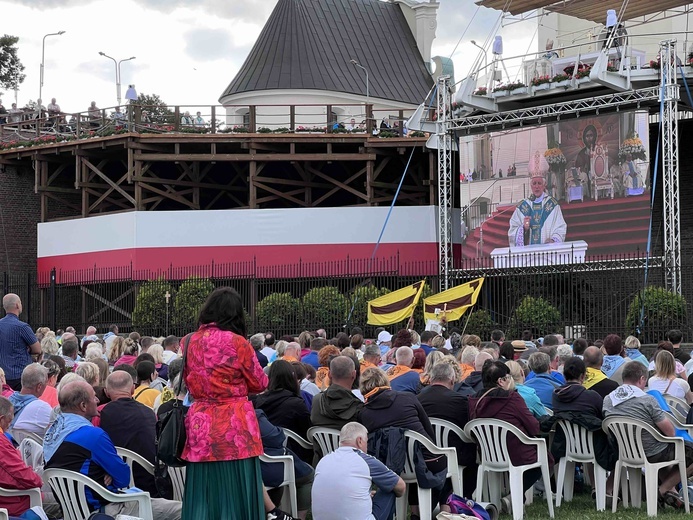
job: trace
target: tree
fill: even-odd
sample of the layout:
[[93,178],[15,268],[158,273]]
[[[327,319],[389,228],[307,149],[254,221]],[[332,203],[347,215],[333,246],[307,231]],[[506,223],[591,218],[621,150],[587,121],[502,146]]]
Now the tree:
[[25,68],[18,58],[16,45],[19,41],[19,37],[11,36],[6,34],[0,37],[0,88],[15,89],[24,81],[25,75],[23,72]]
[[314,330],[321,328],[331,331],[341,330],[341,328],[344,324],[348,310],[348,301],[340,292],[338,288],[330,286],[313,288],[304,295],[301,301],[302,320],[303,326],[310,330]]
[[300,310],[300,304],[299,300],[292,297],[291,293],[271,293],[256,304],[255,313],[257,324],[257,328],[262,331],[272,331],[277,335],[295,332]]
[[511,324],[512,335],[518,338],[522,330],[528,329],[533,331],[534,335],[538,337],[547,334],[556,332],[561,320],[561,316],[559,310],[546,300],[540,297],[535,298],[528,295],[523,298],[515,310],[515,314]]
[[152,121],[158,123],[172,123],[174,120],[174,112],[168,108],[168,105],[161,99],[159,95],[155,94],[148,95],[141,92],[138,96],[137,104],[141,106],[142,110],[147,110]]

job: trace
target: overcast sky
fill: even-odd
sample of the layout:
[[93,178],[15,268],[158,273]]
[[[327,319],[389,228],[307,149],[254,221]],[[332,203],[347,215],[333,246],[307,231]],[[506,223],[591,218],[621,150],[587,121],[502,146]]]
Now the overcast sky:
[[[218,105],[218,98],[241,66],[275,5],[277,0],[0,0],[4,32],[19,37],[19,56],[26,68],[26,78],[18,93],[19,106],[38,98],[42,42],[44,34],[66,30],[63,36],[51,36],[46,39],[43,95],[44,105],[54,96],[65,112],[85,111],[93,99],[102,108],[116,105],[115,68],[114,62],[99,55],[100,50],[118,60],[136,56],[135,60],[121,63],[123,99],[128,84],[135,83],[138,92],[159,94],[169,105]],[[440,0],[437,37],[433,44],[433,55],[450,56],[474,12],[477,17],[453,56],[458,80],[466,74],[476,50],[468,40],[484,41],[499,15],[498,11],[477,7],[472,0]],[[506,47],[527,49],[534,28],[525,24],[515,24],[503,29]],[[1,97],[8,109],[14,100],[14,91],[6,91]]]

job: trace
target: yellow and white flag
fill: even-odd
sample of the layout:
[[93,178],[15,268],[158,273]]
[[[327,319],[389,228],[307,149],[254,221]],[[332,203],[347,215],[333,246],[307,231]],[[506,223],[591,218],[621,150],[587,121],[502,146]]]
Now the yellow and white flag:
[[368,301],[368,324],[375,325],[387,325],[400,322],[410,317],[419,301],[425,285],[425,280],[418,282],[375,299]]
[[[457,320],[466,312],[466,310],[476,304],[484,279],[485,278],[479,278],[447,290],[424,299],[424,320],[439,320],[444,315],[448,323]],[[439,314],[435,313],[438,308]]]

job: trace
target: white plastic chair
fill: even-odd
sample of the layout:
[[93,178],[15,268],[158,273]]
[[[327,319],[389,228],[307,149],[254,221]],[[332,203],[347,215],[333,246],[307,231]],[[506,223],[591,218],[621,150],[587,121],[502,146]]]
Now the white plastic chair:
[[339,448],[339,439],[340,431],[335,429],[323,427],[311,427],[307,432],[308,439],[311,440],[314,446],[318,446],[320,451],[321,456],[324,456],[335,451]]
[[[627,488],[630,484],[631,502],[639,508],[641,503],[641,473],[644,467],[645,476],[647,511],[648,516],[656,516],[658,500],[658,474],[660,469],[674,465],[678,465],[681,481],[686,485],[687,481],[684,442],[682,438],[664,436],[656,429],[642,421],[623,416],[610,416],[603,421],[602,427],[604,431],[612,433],[616,439],[619,453],[614,472],[615,477],[620,479],[624,506],[628,507]],[[675,454],[673,460],[656,463],[649,463],[642,444],[642,435],[646,432],[653,436],[655,440],[661,443],[674,444],[675,448]],[[615,484],[612,511],[615,512],[617,507],[618,488]],[[683,493],[686,514],[690,511],[688,493]],[[629,476],[626,480],[626,471]]]
[[7,509],[1,508],[0,509],[0,520],[9,520],[9,517]]
[[265,454],[260,455],[260,461],[268,463],[282,463],[284,474],[282,483],[272,488],[267,488],[268,490],[287,486],[288,491],[291,514],[293,517],[298,518],[297,499],[297,495],[295,478],[294,461],[292,455],[285,455],[273,456]]
[[672,413],[676,418],[680,422],[685,423],[687,415],[690,409],[690,405],[684,400],[673,396],[668,394],[663,394],[663,398],[668,405]]
[[106,489],[91,479],[79,473],[67,470],[51,468],[44,471],[44,479],[48,481],[54,492],[56,498],[62,509],[65,520],[86,520],[91,513],[85,492],[87,487],[108,502],[114,503],[131,502],[138,502],[138,516],[144,520],[153,520],[150,496],[148,492],[138,492],[123,494],[116,494]]
[[[522,520],[524,512],[522,477],[525,471],[534,468],[540,468],[545,485],[550,491],[550,478],[546,440],[538,438],[531,438],[514,425],[501,420],[489,418],[471,420],[465,427],[464,432],[475,439],[480,448],[481,460],[477,476],[476,501],[481,503],[486,474],[493,473],[488,480],[490,499],[496,506],[500,506],[501,496],[501,484],[504,473],[508,471],[513,515],[514,520]],[[521,443],[536,447],[537,457],[537,462],[518,466],[513,466],[507,444],[508,433],[514,435]],[[550,518],[554,518],[553,501],[549,490],[546,495]]]
[[304,438],[300,435],[287,428],[282,428],[285,436],[284,446],[286,447],[286,442],[290,439],[294,441],[301,447],[308,450],[313,450],[313,444],[308,440]]
[[168,466],[168,472],[172,482],[173,488],[173,499],[182,502],[184,494],[185,487],[186,473],[186,469],[184,466],[176,467],[172,466]]
[[[475,442],[464,433],[463,429],[451,422],[440,418],[429,418],[434,431],[434,441],[437,446],[445,448],[452,447],[450,443],[450,436],[453,435],[457,436],[462,442],[469,443]],[[458,465],[458,469],[460,478],[461,479],[466,466]],[[462,481],[460,479],[459,488],[463,489]]]
[[19,451],[25,464],[33,469],[37,474],[42,475],[45,462],[44,463],[43,446],[39,444],[30,438],[26,438],[19,444]]
[[20,443],[26,438],[32,439],[34,441],[38,444],[42,446],[44,441],[41,436],[33,432],[26,430],[13,428],[9,432],[15,440],[16,442]]
[[558,420],[557,423],[565,435],[566,449],[565,456],[560,459],[557,472],[557,483],[556,506],[560,508],[562,497],[567,502],[573,499],[575,467],[575,463],[592,464],[594,468],[596,497],[596,506],[598,511],[604,511],[606,506],[606,489],[607,471],[596,462],[593,438],[594,432],[565,420]]
[[151,475],[154,475],[155,469],[153,464],[137,453],[128,449],[120,447],[116,447],[116,452],[130,468],[130,487],[135,487],[133,472],[133,463],[136,463],[144,469]]
[[30,507],[38,506],[42,508],[42,499],[41,492],[40,488],[32,488],[24,490],[18,490],[2,488],[0,486],[0,496],[9,497],[25,496],[29,496],[30,502]]
[[[446,477],[451,479],[454,494],[462,496],[461,479],[457,462],[456,448],[450,447],[440,448],[425,436],[407,429],[404,433],[406,448],[406,457],[404,470],[400,476],[406,484],[417,484],[414,457],[417,442],[421,444],[427,451],[434,455],[444,455],[447,459],[447,472]],[[431,512],[433,508],[431,490],[417,486],[421,520],[432,520]],[[406,520],[409,486],[407,485],[403,496],[396,499],[396,520]]]

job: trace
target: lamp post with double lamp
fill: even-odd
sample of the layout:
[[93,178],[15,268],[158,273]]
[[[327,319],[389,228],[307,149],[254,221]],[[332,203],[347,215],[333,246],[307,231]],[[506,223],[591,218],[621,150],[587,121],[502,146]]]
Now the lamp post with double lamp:
[[44,82],[44,72],[45,52],[45,48],[46,38],[50,36],[59,36],[65,33],[65,31],[60,31],[55,33],[51,33],[44,35],[42,43],[42,57],[40,67],[40,84],[39,95],[37,103],[38,103],[39,119],[41,116],[41,107],[42,93],[42,89]]
[[122,62],[128,61],[136,59],[134,56],[126,59],[118,60],[108,55],[103,52],[99,51],[99,55],[103,56],[110,59],[114,62],[116,77],[117,101],[118,106],[122,105],[121,104],[121,81],[120,66]]

